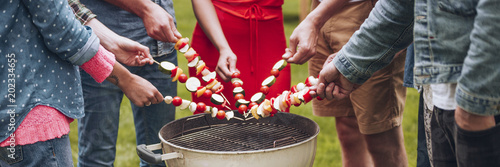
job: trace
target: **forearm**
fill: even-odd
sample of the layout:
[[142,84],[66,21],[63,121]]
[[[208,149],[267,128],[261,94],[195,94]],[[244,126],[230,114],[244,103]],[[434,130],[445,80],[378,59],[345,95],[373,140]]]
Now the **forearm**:
[[109,76],[105,79],[108,81],[121,88],[125,82],[125,81],[129,81],[132,77],[132,75],[124,66],[117,62],[116,62],[113,67],[113,69]]
[[150,0],[105,0],[105,1],[121,8],[125,10],[135,14],[140,17],[143,18],[147,15],[153,13],[149,11],[152,11],[157,4]]
[[218,51],[221,51],[230,49],[229,45],[225,37],[223,32],[217,15],[214,6],[210,0],[192,0],[193,9],[196,17],[200,26],[211,41],[214,45]]
[[365,22],[361,25],[360,30],[356,31],[349,41],[338,53],[334,60],[335,65],[342,74],[351,82],[357,84],[361,84],[370,78],[372,74],[390,63],[397,52],[407,47],[413,40],[412,34],[413,30],[414,8],[414,1],[385,0],[378,2]]
[[[313,25],[319,29],[327,22],[329,18],[330,18],[344,6],[350,0],[323,0],[321,3],[317,4],[318,5],[306,16],[305,20],[307,20],[313,23]],[[314,0],[312,1],[316,1],[318,0]],[[315,5],[317,5],[316,4],[312,4]]]
[[117,34],[111,30],[99,21],[100,20],[94,19],[92,19],[85,24],[85,25],[90,26],[94,31],[94,32],[100,40],[100,44],[106,48],[108,50],[112,51],[116,50],[117,46],[116,40],[119,40],[124,37]]
[[103,24],[97,19],[92,19],[85,25],[91,26],[97,36],[100,38],[100,44],[105,48],[116,55],[116,59],[125,65],[130,66],[141,66],[145,63],[153,64],[151,56],[149,52],[149,48],[129,39],[119,35],[114,32],[107,27]]

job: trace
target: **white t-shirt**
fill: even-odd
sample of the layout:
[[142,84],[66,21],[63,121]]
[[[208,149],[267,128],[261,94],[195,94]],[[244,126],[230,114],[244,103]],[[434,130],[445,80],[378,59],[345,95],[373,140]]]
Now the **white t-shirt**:
[[432,94],[432,98],[433,104],[439,108],[446,110],[455,110],[457,105],[456,106],[455,95],[457,83],[452,83],[454,84],[431,84]]

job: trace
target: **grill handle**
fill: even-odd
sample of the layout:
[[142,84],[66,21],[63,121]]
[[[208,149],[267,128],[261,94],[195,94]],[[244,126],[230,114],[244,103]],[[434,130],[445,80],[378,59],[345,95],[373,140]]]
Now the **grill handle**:
[[136,148],[138,156],[143,160],[150,164],[158,164],[166,160],[178,158],[183,158],[183,154],[181,153],[175,152],[164,154],[156,154],[152,152],[155,150],[157,150],[161,149],[161,143],[156,143],[158,144],[147,145],[147,146],[144,144],[138,145]]

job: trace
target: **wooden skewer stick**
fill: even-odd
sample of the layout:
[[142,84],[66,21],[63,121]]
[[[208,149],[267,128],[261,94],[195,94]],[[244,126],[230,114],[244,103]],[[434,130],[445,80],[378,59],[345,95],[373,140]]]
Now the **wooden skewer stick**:
[[241,121],[245,121],[245,119],[237,117],[233,117],[233,119],[236,119]]
[[156,64],[160,65],[161,64],[157,61],[153,59],[152,59]]
[[225,96],[221,93],[220,94],[224,99],[228,105],[232,105],[230,103]]
[[[156,59],[151,58],[154,62],[155,63],[159,65],[161,64],[155,60]],[[145,57],[144,53],[143,52],[139,52],[140,56]]]

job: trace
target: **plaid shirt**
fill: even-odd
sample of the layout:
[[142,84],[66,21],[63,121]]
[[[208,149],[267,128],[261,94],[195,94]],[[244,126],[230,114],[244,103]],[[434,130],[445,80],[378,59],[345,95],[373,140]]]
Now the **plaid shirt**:
[[72,9],[75,14],[75,16],[83,25],[90,20],[96,17],[96,15],[92,13],[89,9],[78,0],[68,0],[68,2]]

